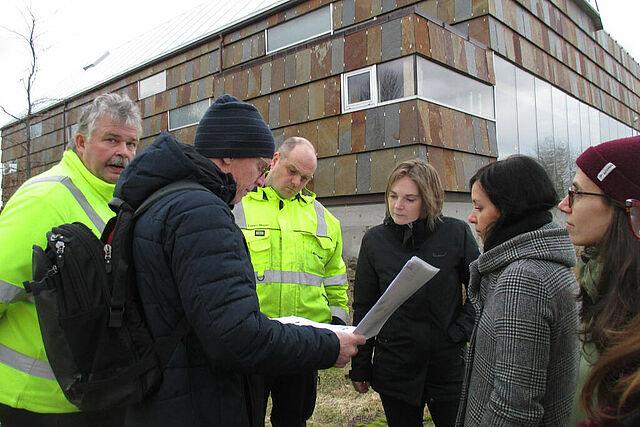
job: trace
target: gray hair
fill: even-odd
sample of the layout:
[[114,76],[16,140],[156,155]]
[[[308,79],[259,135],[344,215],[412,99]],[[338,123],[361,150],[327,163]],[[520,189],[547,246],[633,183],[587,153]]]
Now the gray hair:
[[138,106],[126,95],[122,95],[115,93],[107,93],[97,97],[93,102],[82,109],[77,125],[77,129],[74,136],[67,146],[67,150],[76,150],[75,138],[77,134],[81,134],[90,137],[94,129],[95,123],[98,119],[108,115],[116,122],[123,123],[129,126],[137,128],[139,135],[142,131],[141,116]]

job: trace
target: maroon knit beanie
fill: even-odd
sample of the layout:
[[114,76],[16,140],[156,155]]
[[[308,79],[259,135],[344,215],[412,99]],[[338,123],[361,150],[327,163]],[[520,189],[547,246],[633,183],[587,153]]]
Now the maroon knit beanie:
[[627,199],[632,198],[640,200],[640,136],[632,137],[609,141],[589,148],[577,158],[576,164],[605,194],[622,203]]

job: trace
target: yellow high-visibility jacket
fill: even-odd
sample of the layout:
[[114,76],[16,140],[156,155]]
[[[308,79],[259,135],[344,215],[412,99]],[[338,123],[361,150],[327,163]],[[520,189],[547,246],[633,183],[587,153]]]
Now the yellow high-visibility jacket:
[[303,317],[317,322],[330,323],[335,316],[347,324],[348,307],[346,267],[342,258],[342,239],[339,221],[316,200],[315,194],[305,189],[299,194],[290,199],[282,199],[270,186],[249,192],[233,210],[236,222],[243,232],[250,250],[252,262],[256,276],[256,285],[261,311],[270,318],[292,315]]
[[46,233],[60,224],[78,221],[83,223],[99,236],[107,222],[114,214],[108,206],[113,194],[115,186],[99,179],[88,170],[74,152],[65,150],[62,160],[56,166],[24,183],[10,199],[0,215],[0,404],[41,413],[58,413],[75,412],[79,410],[65,398],[48,364],[39,327],[39,322],[32,296],[24,292],[23,282],[32,279],[32,245],[46,247]]

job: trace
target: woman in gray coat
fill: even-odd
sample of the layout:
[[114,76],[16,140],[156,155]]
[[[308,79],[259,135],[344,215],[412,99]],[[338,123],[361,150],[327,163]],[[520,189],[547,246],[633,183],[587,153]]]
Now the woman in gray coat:
[[553,223],[549,210],[555,205],[557,198],[552,182],[540,164],[526,156],[514,156],[481,168],[471,179],[473,210],[469,217],[484,244],[483,253],[470,266],[469,300],[475,308],[476,321],[467,356],[461,402],[456,425],[473,426],[568,426],[579,360],[577,295],[577,284],[571,268],[576,264],[575,253],[567,232]]

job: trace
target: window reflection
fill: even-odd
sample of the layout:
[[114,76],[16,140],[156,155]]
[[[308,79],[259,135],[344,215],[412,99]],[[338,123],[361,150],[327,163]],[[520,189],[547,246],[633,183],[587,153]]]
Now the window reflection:
[[534,77],[518,68],[516,68],[516,79],[517,101],[518,118],[517,122],[519,139],[520,154],[528,155],[532,157],[538,157],[537,123],[534,119],[536,115],[536,105],[534,81]]
[[328,5],[276,26],[266,29],[267,53],[269,53],[305,41],[323,34],[331,33],[331,7]]
[[599,112],[595,109],[589,105],[589,119],[591,138],[591,146],[597,145],[601,142],[600,135],[600,116]]
[[563,192],[575,172],[575,160],[580,153],[590,146],[609,140],[634,135],[634,131],[631,127],[586,104],[499,57],[494,56],[494,66],[496,78],[496,125],[499,158],[504,158],[512,154],[517,153],[531,156],[540,160],[554,181],[558,190]]
[[148,97],[166,90],[166,70],[142,80],[138,81],[138,98],[141,99]]
[[568,188],[572,179],[570,164],[572,160],[570,155],[568,129],[567,94],[552,86],[552,110],[553,132],[556,177],[555,181],[557,194],[562,194],[566,188]]
[[582,135],[580,123],[581,118],[580,111],[580,102],[576,99],[565,94],[564,95],[567,105],[567,124],[569,148],[569,162],[568,166],[569,170],[569,174],[572,178],[577,168],[573,159],[577,158],[582,153]]
[[517,114],[516,83],[515,68],[505,61],[497,59],[494,63],[496,80],[495,95],[496,116],[501,119],[496,122],[496,130],[498,145],[498,151],[502,157],[507,157],[510,155],[519,153]]
[[369,72],[364,72],[366,73],[357,74],[347,77],[348,85],[348,98],[350,104],[367,101],[371,100],[370,83],[370,79],[371,77]]
[[392,61],[378,65],[377,69],[378,101],[382,102],[401,98],[415,94],[413,72],[413,57],[406,57],[399,60]]
[[417,66],[418,95],[436,103],[482,117],[492,119],[494,118],[493,88],[487,85],[437,64],[421,57],[417,57]]
[[589,107],[585,104],[578,101],[580,108],[580,121],[581,143],[580,152],[586,150],[591,144],[590,124],[589,119]]
[[210,101],[211,100],[207,99],[202,101],[175,109],[169,111],[169,130],[172,130],[192,125],[198,123],[208,108]]

